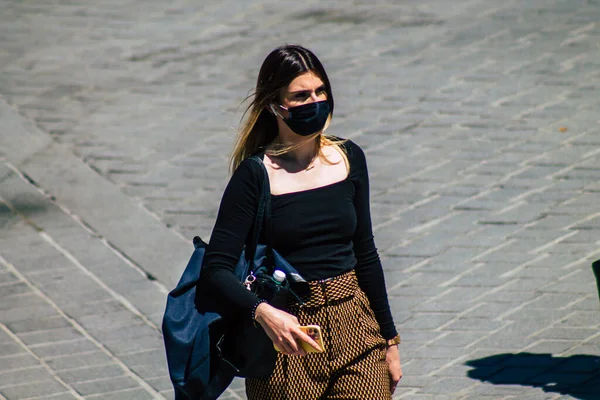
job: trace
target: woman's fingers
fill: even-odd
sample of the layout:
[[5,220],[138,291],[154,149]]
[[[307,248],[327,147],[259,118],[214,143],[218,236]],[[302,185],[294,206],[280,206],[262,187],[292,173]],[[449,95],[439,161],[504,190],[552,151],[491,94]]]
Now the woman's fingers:
[[306,351],[300,345],[296,340],[303,340],[319,351],[320,349],[319,345],[311,338],[299,329],[299,322],[296,316],[292,315],[268,305],[267,303],[261,303],[257,309],[256,318],[272,341],[280,350],[284,354],[301,356],[306,355]]
[[[282,353],[289,355],[299,356],[303,356],[307,354],[299,341],[304,340],[308,342],[312,341],[315,345],[319,346],[311,338],[307,336],[297,327],[290,327],[290,328],[287,334],[283,334],[274,341]],[[306,336],[300,336],[304,334]]]
[[396,345],[394,346],[390,346],[386,351],[386,360],[388,364],[389,373],[390,379],[390,390],[393,395],[395,390],[398,383],[403,375],[398,346]]
[[292,339],[291,342],[286,342],[285,345],[286,351],[284,351],[284,354],[295,356],[303,356],[307,354],[305,350],[303,348],[296,340]]
[[295,355],[299,354],[302,350],[301,345],[300,347],[292,335],[291,330],[287,332],[284,332],[279,336],[277,338],[274,342],[277,343],[277,347],[281,350],[282,353],[289,355]]
[[279,346],[279,347],[282,351],[282,353],[289,355],[289,354],[293,354],[295,351],[289,345],[284,342],[282,342]]
[[402,376],[401,374],[400,376],[396,377],[392,377],[390,380],[390,389],[392,394],[394,393],[397,386]]
[[307,354],[301,346],[298,346],[298,351],[294,352],[295,353],[290,353],[290,355],[295,356],[304,356]]

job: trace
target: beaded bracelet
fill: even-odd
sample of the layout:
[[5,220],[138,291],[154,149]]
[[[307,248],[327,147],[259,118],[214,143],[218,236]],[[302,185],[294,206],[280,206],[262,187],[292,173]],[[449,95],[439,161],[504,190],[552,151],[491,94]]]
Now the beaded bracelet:
[[256,321],[256,311],[259,305],[263,303],[266,303],[267,301],[263,299],[261,299],[257,302],[256,302],[252,309],[251,316],[251,318],[255,326],[259,326],[258,325]]

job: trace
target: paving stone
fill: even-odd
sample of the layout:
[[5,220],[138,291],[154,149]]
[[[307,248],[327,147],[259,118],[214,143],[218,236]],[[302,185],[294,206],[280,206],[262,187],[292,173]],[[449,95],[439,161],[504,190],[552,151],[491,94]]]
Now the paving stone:
[[30,382],[42,381],[52,379],[52,377],[47,370],[40,366],[32,366],[34,367],[27,368],[11,371],[7,371],[0,373],[0,388],[9,386],[25,384],[25,383]]
[[413,317],[409,320],[404,322],[400,327],[400,329],[434,329],[448,322],[456,316],[452,314],[440,313],[435,313],[415,313]]
[[469,391],[472,396],[493,396],[493,398],[500,398],[503,396],[519,396],[523,394],[526,390],[524,387],[516,385],[490,384],[489,383],[484,385],[478,385]]
[[122,311],[113,312],[109,314],[99,314],[82,317],[78,319],[78,322],[88,330],[93,331],[97,329],[101,330],[110,327],[114,328],[129,325],[135,325],[143,323],[144,321],[127,310],[120,310]]
[[53,395],[45,395],[42,397],[37,397],[28,399],[31,400],[35,400],[43,398],[45,399],[52,400],[70,400],[77,399],[74,394],[73,394],[69,392],[64,392],[66,393],[61,393]]
[[78,339],[83,338],[80,332],[79,332],[72,327],[66,328],[42,331],[26,333],[19,335],[19,338],[27,345],[32,345],[55,342],[65,340],[65,341]]
[[31,355],[24,353],[13,355],[7,355],[1,352],[0,361],[1,361],[0,368],[0,373],[13,370],[17,370],[25,368],[39,365],[39,361],[32,357]]
[[[123,390],[109,393],[105,393],[94,395],[86,396],[85,399],[120,400],[120,399],[143,400],[147,400],[156,399],[153,395],[142,389],[127,389]],[[168,399],[173,397],[164,397]]]
[[41,396],[49,396],[53,394],[61,394],[67,391],[65,387],[54,380],[42,380],[44,381],[29,382],[18,385],[7,386],[0,389],[0,393],[8,399],[22,399]]
[[83,368],[98,365],[105,365],[114,361],[109,355],[104,352],[96,350],[84,353],[55,357],[44,360],[48,366],[54,370],[54,371],[69,370],[76,368]]
[[97,283],[92,280],[87,274],[73,266],[73,267],[45,272],[32,275],[29,278],[34,284],[50,295],[56,292],[63,291],[68,288],[70,292],[78,292],[91,291],[98,288]]
[[419,389],[425,387],[429,385],[434,381],[438,379],[438,378],[427,376],[413,376],[409,375],[407,376],[403,376],[401,384],[405,387],[410,388],[415,388]]
[[64,370],[58,373],[58,376],[66,383],[70,385],[79,382],[93,381],[95,380],[116,377],[122,376],[124,374],[124,370],[118,365],[113,363],[114,364],[108,364],[96,366],[92,366],[80,367],[76,369]]
[[164,310],[166,303],[166,294],[159,291],[148,282],[149,284],[147,289],[128,292],[127,297],[140,311],[146,315],[151,314],[155,312]]
[[0,285],[3,285],[17,282],[18,278],[12,273],[7,271],[0,271]]
[[4,343],[0,343],[0,355],[2,355],[2,357],[8,356],[21,355],[26,352],[25,348],[20,345],[13,342],[8,342]]
[[467,306],[468,301],[458,302],[447,301],[445,300],[441,300],[439,301],[435,301],[423,303],[418,304],[416,307],[411,307],[412,310],[420,312],[459,312],[469,307]]
[[495,330],[507,324],[504,322],[492,320],[488,318],[481,318],[471,317],[468,313],[460,318],[454,320],[447,325],[447,329],[453,331],[472,331],[474,332],[483,331],[483,332]]
[[[160,376],[165,372],[166,358],[164,349],[155,349],[152,350],[128,354],[120,356],[120,359],[130,368],[137,372],[138,370],[153,375],[152,377],[156,377],[156,373],[160,372]],[[158,372],[151,372],[156,371]]]
[[403,342],[408,343],[415,344],[415,345],[427,343],[440,337],[445,334],[439,332],[428,330],[421,330],[413,329],[415,330],[407,329],[402,329],[402,338]]
[[564,318],[560,320],[560,325],[571,327],[578,327],[595,326],[596,322],[594,320],[594,316],[595,312],[587,311],[575,311]]
[[172,388],[172,384],[170,380],[169,376],[161,376],[161,377],[146,379],[147,382],[154,388],[158,391],[162,391],[169,390]]
[[29,294],[30,290],[28,286],[23,282],[18,281],[7,285],[0,286],[0,297],[4,298],[14,296],[16,295]]
[[150,379],[164,377],[168,377],[168,371],[167,367],[166,360],[162,360],[164,361],[153,364],[141,365],[133,367],[131,368],[136,374],[144,379]]
[[149,335],[126,338],[122,338],[115,340],[108,340],[104,343],[110,351],[118,355],[135,352],[155,349],[164,347],[164,343],[158,332]]
[[433,359],[447,359],[456,358],[460,357],[464,355],[464,349],[457,346],[447,346],[443,343],[439,342],[438,343],[431,345],[424,346],[416,349],[407,349],[407,353],[412,357],[421,358],[429,357]]
[[121,301],[116,300],[114,297],[107,293],[106,299],[90,299],[90,301],[83,300],[73,301],[67,298],[56,301],[60,304],[61,309],[72,318],[79,320],[85,317],[116,313],[126,311],[126,309]]
[[30,348],[39,358],[47,358],[58,357],[66,355],[82,353],[97,350],[97,346],[86,339],[81,339],[79,340],[73,340],[61,342],[48,343],[39,345],[31,346]]
[[134,339],[143,336],[152,336],[157,334],[157,331],[151,327],[145,324],[136,324],[138,325],[120,326],[114,327],[110,326],[98,329],[94,329],[93,333],[95,338],[103,342],[114,340],[129,338],[130,339]]
[[67,319],[66,319],[61,316],[55,316],[51,317],[30,319],[14,322],[6,325],[13,332],[18,334],[22,334],[39,331],[43,331],[55,329],[67,328],[71,326]]
[[70,400],[77,399],[77,397],[75,397],[75,395],[70,392],[66,392],[64,393],[60,393],[52,395],[46,395],[42,397],[31,397],[27,400],[30,400],[47,399],[50,400]]
[[8,343],[13,342],[13,338],[8,333],[4,331],[0,331],[0,343]]
[[[441,368],[448,363],[451,359],[425,359],[413,358],[410,362],[406,362],[406,370],[411,372],[406,376],[414,376],[412,377],[428,375],[433,372]],[[404,365],[403,367],[403,373],[404,371]]]
[[[461,399],[468,400],[489,399],[501,399],[503,400],[510,399],[513,397],[506,396],[502,396],[500,397],[496,395],[490,395],[488,396],[480,394],[474,395],[469,395],[469,394],[465,396]],[[542,400],[547,400],[552,398],[546,395],[540,398]],[[536,398],[524,397],[525,398],[532,400],[536,400]]]
[[103,394],[129,388],[135,388],[139,386],[134,380],[127,376],[122,376],[120,377],[113,377],[78,383],[72,385],[76,391],[84,396],[95,394]]
[[529,307],[534,308],[562,309],[575,300],[573,294],[549,293],[548,294],[544,294],[534,301],[528,304]]
[[528,351],[543,353],[559,354],[564,352],[572,348],[576,345],[577,341],[561,340],[543,340],[527,348],[527,352]]
[[476,332],[449,332],[448,334],[438,339],[432,343],[433,346],[458,347],[463,347],[469,345],[482,339],[484,336],[483,334]]
[[427,388],[423,390],[424,393],[428,393],[437,394],[435,393],[444,394],[450,391],[458,395],[460,391],[468,389],[476,384],[472,380],[467,378],[455,378],[441,378],[432,384],[427,386]]
[[597,300],[598,300],[594,294],[584,298],[579,301],[571,306],[570,308],[574,310],[591,311],[597,310]]
[[531,340],[525,337],[518,337],[495,334],[487,338],[483,339],[475,344],[475,347],[479,349],[492,349],[498,351],[518,351],[527,347],[531,342]]
[[503,278],[497,277],[495,281],[491,281],[489,273],[484,272],[479,274],[475,273],[467,273],[463,276],[454,277],[452,281],[447,281],[453,286],[459,287],[478,288],[487,287],[489,290],[499,284],[504,284],[512,280],[508,278]]
[[42,306],[46,304],[46,301],[37,295],[31,292],[27,292],[20,295],[13,296],[9,296],[2,299],[2,305],[0,305],[0,308],[4,310],[20,307],[31,307]]

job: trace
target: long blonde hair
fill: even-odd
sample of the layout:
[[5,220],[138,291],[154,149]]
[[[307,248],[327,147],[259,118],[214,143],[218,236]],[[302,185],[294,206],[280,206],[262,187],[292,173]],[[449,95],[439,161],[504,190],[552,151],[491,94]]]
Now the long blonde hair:
[[[269,145],[275,139],[278,131],[276,117],[266,109],[271,105],[279,103],[280,91],[291,83],[298,76],[303,73],[311,72],[317,75],[324,83],[331,112],[323,132],[327,128],[333,114],[334,102],[329,79],[320,61],[310,50],[298,45],[284,45],[273,50],[267,57],[261,67],[258,77],[255,92],[245,99],[253,98],[242,116],[242,121],[232,153],[230,161],[230,172],[235,171],[241,162],[248,157]],[[266,152],[271,155],[281,155],[293,150],[310,141],[315,141],[318,156],[323,162],[330,163],[321,151],[323,146],[330,145],[341,145],[344,141],[320,132],[308,136],[302,141],[294,145],[275,146]],[[348,165],[346,154],[342,152],[346,165]]]

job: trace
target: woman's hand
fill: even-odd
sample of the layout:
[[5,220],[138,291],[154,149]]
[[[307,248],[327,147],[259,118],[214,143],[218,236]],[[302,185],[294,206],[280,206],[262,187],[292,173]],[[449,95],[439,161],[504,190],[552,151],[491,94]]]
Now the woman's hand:
[[393,395],[395,390],[398,383],[403,375],[400,359],[398,345],[393,345],[388,347],[386,353],[386,362],[388,363],[388,367],[390,376],[390,390]]
[[273,307],[267,303],[261,303],[257,308],[255,314],[255,319],[262,327],[273,342],[280,350],[283,354],[303,356],[307,354],[302,347],[298,345],[297,340],[301,340],[306,342],[317,350],[321,350],[320,346],[309,336],[299,329],[299,322],[295,316]]

